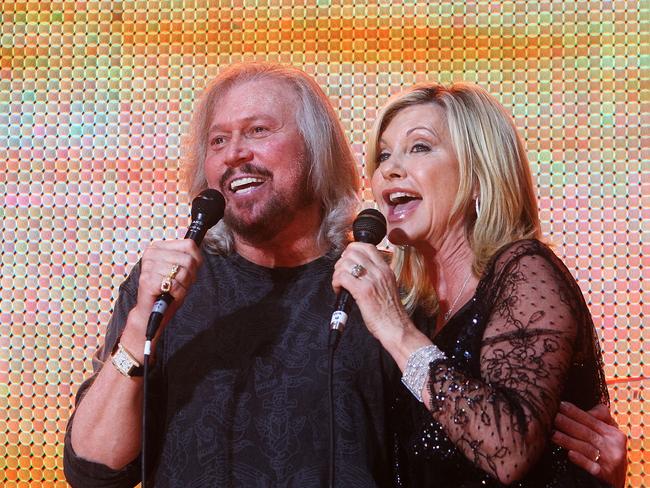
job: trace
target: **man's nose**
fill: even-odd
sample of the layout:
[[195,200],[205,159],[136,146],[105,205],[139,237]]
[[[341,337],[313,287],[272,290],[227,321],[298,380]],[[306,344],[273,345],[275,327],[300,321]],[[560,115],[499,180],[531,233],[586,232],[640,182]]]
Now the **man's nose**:
[[232,167],[235,167],[251,160],[253,156],[253,152],[245,138],[240,135],[236,135],[229,141],[225,156],[225,164]]

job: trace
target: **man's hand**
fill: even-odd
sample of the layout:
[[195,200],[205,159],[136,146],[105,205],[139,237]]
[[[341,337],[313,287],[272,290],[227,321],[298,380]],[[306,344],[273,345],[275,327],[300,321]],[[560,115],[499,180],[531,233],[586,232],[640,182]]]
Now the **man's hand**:
[[619,428],[606,405],[598,405],[587,412],[569,403],[562,402],[559,411],[554,421],[556,430],[552,437],[553,442],[566,449],[570,460],[575,464],[593,475],[617,488],[623,488],[625,484],[627,465],[627,437]]

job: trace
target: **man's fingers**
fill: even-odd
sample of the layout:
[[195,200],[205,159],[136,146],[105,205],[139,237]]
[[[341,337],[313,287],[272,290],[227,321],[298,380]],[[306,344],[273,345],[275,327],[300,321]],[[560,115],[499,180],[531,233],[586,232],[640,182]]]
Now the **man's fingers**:
[[568,455],[569,460],[594,476],[598,476],[601,470],[601,466],[597,463],[578,452],[577,451],[569,450]]
[[[601,420],[599,418],[595,418],[591,414],[568,402],[561,402],[559,411],[563,416],[580,425],[585,429],[593,431],[598,434],[605,434],[602,430]],[[588,440],[588,438],[581,437],[585,440]]]
[[618,428],[618,424],[612,416],[609,407],[603,404],[599,404],[587,412],[592,415],[601,421],[606,423],[617,428]]

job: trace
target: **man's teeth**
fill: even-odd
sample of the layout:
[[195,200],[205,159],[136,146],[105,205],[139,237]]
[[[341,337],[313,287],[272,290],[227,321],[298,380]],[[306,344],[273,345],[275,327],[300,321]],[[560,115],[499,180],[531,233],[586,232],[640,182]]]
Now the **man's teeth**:
[[389,195],[389,199],[390,203],[395,204],[399,204],[414,199],[418,199],[419,197],[418,195],[412,194],[405,192],[394,192]]
[[236,192],[241,190],[252,186],[256,186],[264,182],[264,179],[260,178],[252,177],[246,177],[244,178],[240,178],[232,181],[230,185],[231,191]]

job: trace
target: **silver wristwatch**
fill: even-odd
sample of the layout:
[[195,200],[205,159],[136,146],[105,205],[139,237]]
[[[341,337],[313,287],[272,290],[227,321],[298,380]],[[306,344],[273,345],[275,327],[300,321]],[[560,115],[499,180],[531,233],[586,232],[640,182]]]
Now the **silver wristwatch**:
[[143,367],[126,348],[119,343],[116,350],[111,358],[112,363],[120,373],[127,377],[135,377],[143,375]]

